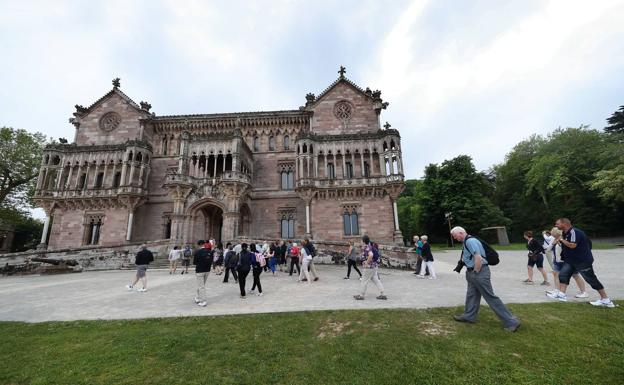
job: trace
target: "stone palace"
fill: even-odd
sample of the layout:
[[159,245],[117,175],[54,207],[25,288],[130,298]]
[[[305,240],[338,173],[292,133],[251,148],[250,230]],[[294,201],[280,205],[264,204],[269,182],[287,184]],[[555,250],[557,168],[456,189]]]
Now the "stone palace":
[[338,78],[320,95],[307,94],[305,106],[293,110],[160,116],[150,111],[151,105],[146,102],[136,103],[120,90],[120,79],[113,80],[113,89],[88,107],[78,105],[70,121],[76,129],[73,143],[54,143],[46,146],[36,187],[35,201],[47,214],[41,248],[58,249],[92,245],[109,246],[166,239],[177,245],[212,238],[226,242],[241,237],[259,239],[300,239],[304,237],[322,241],[347,241],[368,233],[374,241],[386,244],[403,244],[399,228],[396,200],[405,186],[399,132],[388,124],[381,125],[380,113],[389,105],[381,99],[381,92],[363,89],[345,77],[345,69],[341,66]]

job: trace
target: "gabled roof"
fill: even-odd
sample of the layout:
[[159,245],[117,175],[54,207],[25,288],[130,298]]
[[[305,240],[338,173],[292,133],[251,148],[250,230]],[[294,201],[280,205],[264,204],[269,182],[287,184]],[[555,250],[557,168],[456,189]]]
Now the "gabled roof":
[[307,102],[306,105],[306,109],[315,105],[336,87],[342,83],[346,84],[362,95],[367,98],[371,101],[375,103],[383,103],[382,108],[388,105],[381,100],[381,91],[378,90],[374,91],[367,87],[365,90],[349,79],[344,76],[344,67],[341,67],[341,71],[338,72],[341,73],[340,77],[331,84],[322,92],[316,97],[312,94],[306,95]]
[[348,84],[352,87],[354,88],[362,94],[372,99],[372,95],[368,95],[365,90],[352,81],[345,77],[340,77],[336,80],[315,98],[317,101],[323,97],[339,84],[342,82],[344,82]]
[[135,102],[128,96],[119,89],[116,84],[113,89],[97,100],[88,107],[84,107],[76,104],[76,108],[77,112],[73,116],[80,117],[84,116],[89,113],[95,108],[107,99],[114,94],[116,94],[138,111],[144,112],[148,112],[144,110]]

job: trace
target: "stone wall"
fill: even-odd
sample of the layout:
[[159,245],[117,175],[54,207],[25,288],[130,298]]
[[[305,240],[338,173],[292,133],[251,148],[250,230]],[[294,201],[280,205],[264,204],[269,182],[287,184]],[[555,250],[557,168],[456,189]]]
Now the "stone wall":
[[[49,250],[34,250],[18,253],[0,254],[0,266],[4,266],[6,271],[6,266],[18,266],[31,265],[30,270],[45,264],[37,263],[30,263],[32,258],[45,258],[65,260],[74,260],[78,262],[77,266],[73,267],[74,271],[105,270],[114,270],[134,267],[134,261],[135,255],[141,243],[134,243],[114,246],[82,247],[69,249]],[[163,265],[168,255],[169,249],[169,242],[166,240],[151,242],[147,247],[153,252],[155,259],[155,265]]]
[[[339,83],[332,90],[322,97],[318,103],[314,108],[314,115],[312,121],[311,131],[320,134],[333,134],[354,133],[375,132],[380,128],[378,124],[378,119],[373,107],[372,101],[353,87],[345,83]],[[343,100],[347,100],[353,106],[353,118],[348,121],[346,128],[343,124],[334,114],[334,107],[336,103]]]
[[[392,203],[388,197],[381,198],[350,200],[346,199],[342,201],[336,200],[320,200],[316,199],[312,201],[311,210],[311,230],[314,237],[318,238],[322,237],[328,240],[343,242],[353,239],[359,242],[361,236],[350,237],[344,235],[343,222],[343,206],[348,205],[353,205],[357,206],[359,230],[359,234],[374,234],[373,240],[379,243],[389,244],[393,243],[394,224]],[[302,220],[305,225],[305,212]]]
[[[94,144],[98,145],[105,144],[113,144],[122,143],[128,139],[135,139],[139,137],[140,130],[139,125],[139,119],[147,115],[139,111],[115,92],[108,98],[102,102],[86,116],[82,118],[81,125],[77,132],[76,141],[76,145],[87,145]],[[117,128],[111,131],[105,131],[100,128],[100,119],[107,113],[113,111],[119,115],[121,119]]]
[[[414,249],[400,246],[379,244],[379,248],[381,256],[381,266],[389,268],[412,268],[416,263]],[[316,241],[312,240],[313,245],[317,251],[317,255],[313,261],[318,264],[346,264],[346,257],[348,249],[348,242],[332,241]],[[262,244],[266,240],[247,238],[240,238],[239,242]],[[354,243],[359,247],[361,237],[358,237],[358,242]]]
[[[78,266],[73,267],[74,271],[111,270],[130,268],[134,267],[134,257],[141,243],[134,243],[107,247],[102,246],[55,250],[51,251],[41,250],[4,254],[0,254],[0,266],[4,266],[5,271],[8,266],[21,267],[29,264],[31,268],[25,269],[32,271],[41,264],[30,263],[31,258],[45,258],[65,260],[74,260],[78,262]],[[318,264],[345,264],[345,258],[348,248],[348,242],[323,241],[313,242],[318,254],[314,261]],[[387,245],[380,245],[380,251],[382,258],[382,266],[392,268],[408,268],[415,264],[414,251],[410,248]],[[163,267],[167,265],[167,257],[171,247],[168,240],[159,240],[146,244],[155,256],[155,262],[151,265],[155,267]],[[244,238],[239,238],[240,242],[261,244],[271,240]]]

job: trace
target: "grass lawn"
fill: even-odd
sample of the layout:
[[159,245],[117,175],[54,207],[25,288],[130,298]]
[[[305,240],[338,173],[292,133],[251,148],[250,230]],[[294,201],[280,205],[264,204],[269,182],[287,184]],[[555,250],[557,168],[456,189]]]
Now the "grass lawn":
[[31,324],[7,322],[0,323],[2,342],[0,346],[0,384],[337,384],[600,384],[622,384],[624,380],[624,305],[613,309],[594,308],[586,303],[511,304],[511,309],[523,322],[523,326],[514,334],[503,331],[493,313],[484,306],[478,324],[457,323],[450,318],[461,309],[332,311],[209,317],[153,319],[122,321],[86,321]]

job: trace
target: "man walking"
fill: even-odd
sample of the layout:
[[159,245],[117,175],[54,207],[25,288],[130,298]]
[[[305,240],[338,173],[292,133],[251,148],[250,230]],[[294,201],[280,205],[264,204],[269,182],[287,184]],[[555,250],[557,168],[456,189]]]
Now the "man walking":
[[141,245],[139,251],[136,256],[135,263],[137,270],[134,282],[126,287],[129,291],[132,291],[137,282],[140,280],[144,286],[136,291],[143,292],[147,292],[147,280],[146,273],[148,266],[150,262],[154,261],[153,255],[151,251],[147,249],[146,245]]
[[235,282],[238,282],[238,275],[236,269],[238,262],[238,254],[232,249],[232,245],[228,242],[226,246],[226,250],[224,251],[225,259],[224,258],[225,271],[223,283],[227,283],[228,281],[230,270],[234,278]]
[[597,278],[593,269],[593,264],[594,260],[589,241],[584,232],[579,229],[572,226],[571,221],[567,218],[559,218],[554,225],[564,233],[556,238],[555,242],[562,246],[561,257],[564,263],[559,273],[560,291],[552,294],[546,294],[551,298],[563,301],[567,301],[566,291],[569,284],[570,278],[574,272],[578,272],[591,287],[598,292],[600,296],[600,300],[589,302],[594,306],[614,308],[615,304],[609,299],[603,286]]
[[210,272],[213,259],[212,246],[210,242],[205,242],[202,248],[197,249],[194,256],[193,263],[196,267],[197,293],[196,297],[194,298],[195,302],[198,306],[205,307],[207,304],[206,290],[205,285]]
[[317,271],[314,263],[314,259],[312,258],[316,257],[316,250],[314,246],[307,237],[303,241],[303,248],[305,248],[307,253],[311,258],[309,262],[308,270],[309,270],[314,277],[314,281],[318,281],[319,279]]
[[504,304],[500,298],[495,295],[491,283],[491,277],[485,250],[481,242],[476,238],[469,236],[464,228],[458,226],[451,229],[451,235],[454,239],[463,243],[463,247],[461,259],[467,268],[466,276],[467,288],[465,303],[465,309],[463,314],[454,316],[454,319],[459,322],[475,323],[477,319],[480,307],[480,303],[482,296],[502,322],[505,330],[510,332],[514,332],[520,327],[521,323],[509,310]]

